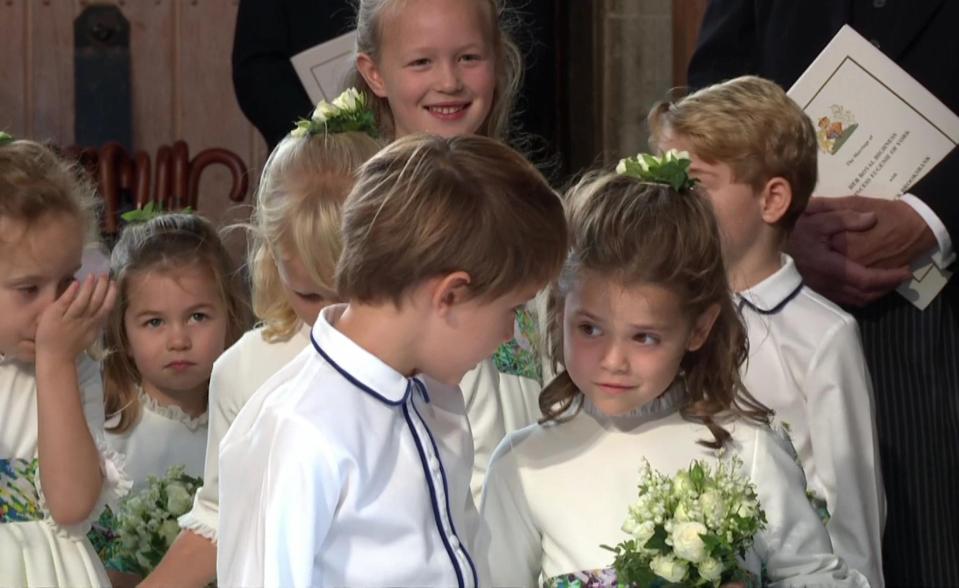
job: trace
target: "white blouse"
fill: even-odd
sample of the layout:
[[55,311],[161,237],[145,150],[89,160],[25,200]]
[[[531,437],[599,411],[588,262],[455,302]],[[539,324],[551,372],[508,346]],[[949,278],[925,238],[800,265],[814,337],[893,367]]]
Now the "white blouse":
[[[185,474],[202,478],[207,438],[207,413],[192,418],[176,405],[164,406],[141,390],[137,400],[141,405],[140,419],[133,426],[123,433],[106,432],[106,442],[114,451],[123,456],[123,468],[128,478],[132,480],[134,492],[144,488],[148,476],[163,477],[171,466],[183,465]],[[114,415],[105,425],[111,426],[119,422],[120,415]]]
[[872,387],[855,318],[802,284],[802,279],[792,259],[783,254],[783,265],[775,274],[737,296],[749,337],[749,358],[743,369],[743,381],[747,389],[760,401],[776,412],[775,420],[786,425],[806,476],[809,491],[825,502],[829,517],[826,527],[835,550],[851,567],[864,573],[874,588],[883,588],[881,535],[885,517],[885,501],[880,469]]
[[409,380],[332,327],[346,306],[336,305],[323,309],[312,331],[313,343],[265,384],[244,407],[220,444],[220,527],[217,566],[219,584],[231,586],[478,586],[485,576],[473,548],[478,519],[468,485],[472,467],[472,442],[460,391],[420,376]]
[[[627,416],[608,418],[586,401],[583,410],[568,422],[532,426],[507,437],[494,454],[489,470],[482,509],[486,530],[483,541],[490,541],[489,562],[494,586],[537,586],[540,579],[611,566],[614,556],[600,545],[615,545],[629,537],[621,530],[629,506],[637,500],[637,485],[644,458],[658,471],[671,475],[698,459],[715,460],[715,452],[695,442],[713,437],[706,427],[683,420],[676,409],[678,388]],[[768,525],[757,537],[745,565],[760,579],[763,561],[770,586],[868,586],[866,580],[832,553],[828,535],[806,499],[801,472],[784,441],[768,430],[741,420],[725,426],[734,438],[730,447],[741,458],[766,513]]]

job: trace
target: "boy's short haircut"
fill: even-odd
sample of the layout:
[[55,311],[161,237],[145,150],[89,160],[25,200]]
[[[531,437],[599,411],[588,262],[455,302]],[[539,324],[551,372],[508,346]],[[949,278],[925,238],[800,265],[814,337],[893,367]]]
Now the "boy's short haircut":
[[557,275],[567,252],[567,233],[562,201],[536,169],[520,154],[495,140],[475,135],[447,139],[422,134],[404,137],[391,144],[363,165],[343,210],[343,251],[336,269],[336,287],[341,298],[366,303],[392,302],[399,307],[410,289],[424,280],[463,270],[470,275],[469,294],[489,301],[522,287],[546,283]]
[[695,155],[708,163],[722,163],[730,166],[736,181],[748,184],[758,191],[773,177],[782,177],[789,182],[792,192],[792,203],[777,225],[790,231],[806,206],[817,182],[817,141],[812,123],[795,102],[776,83],[754,76],[743,76],[707,87],[676,101],[661,101],[651,110],[648,119],[654,145],[672,134],[687,141]]

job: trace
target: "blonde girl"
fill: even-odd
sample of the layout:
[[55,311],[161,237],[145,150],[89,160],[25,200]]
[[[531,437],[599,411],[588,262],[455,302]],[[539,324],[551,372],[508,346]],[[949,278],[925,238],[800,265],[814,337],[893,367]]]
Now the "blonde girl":
[[[654,469],[671,476],[697,459],[716,460],[719,448],[742,459],[743,469],[755,486],[768,522],[743,562],[764,583],[791,585],[867,586],[867,581],[833,554],[827,533],[805,497],[802,474],[787,443],[768,428],[769,411],[742,389],[737,369],[745,356],[745,333],[729,295],[717,224],[709,204],[685,183],[682,189],[616,173],[593,173],[583,179],[566,195],[572,245],[566,265],[552,293],[551,334],[553,358],[565,368],[541,393],[542,423],[509,435],[497,449],[491,463],[481,512],[491,531],[490,563],[494,585],[533,586],[543,580],[552,587],[577,581],[596,586],[617,585],[609,569],[614,554],[601,548],[630,538],[622,529],[630,505],[636,501],[640,469],[646,459]],[[645,527],[635,530],[637,542],[646,543]]]
[[75,280],[85,245],[94,238],[96,222],[94,192],[78,169],[41,144],[0,135],[0,308],[0,466],[0,586],[109,586],[107,576],[86,536],[90,521],[97,517],[107,500],[118,498],[129,488],[103,438],[103,401],[99,365],[86,354],[114,303],[117,290],[105,274]]
[[338,133],[327,133],[328,127],[315,125],[303,136],[289,135],[278,144],[265,165],[257,191],[256,208],[251,224],[248,264],[252,280],[253,311],[261,323],[238,340],[215,363],[210,383],[210,419],[203,487],[199,490],[192,510],[180,520],[183,531],[159,566],[145,581],[145,586],[204,586],[215,578],[219,506],[217,453],[220,441],[240,410],[267,379],[309,345],[309,330],[321,309],[337,300],[333,284],[333,272],[340,253],[340,209],[354,182],[353,171],[378,151],[381,142],[371,137],[372,127]]

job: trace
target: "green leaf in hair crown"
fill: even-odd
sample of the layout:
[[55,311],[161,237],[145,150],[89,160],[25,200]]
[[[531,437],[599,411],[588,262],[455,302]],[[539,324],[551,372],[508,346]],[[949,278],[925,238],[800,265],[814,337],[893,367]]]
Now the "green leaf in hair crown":
[[[122,214],[121,218],[129,224],[145,223],[168,212],[163,210],[162,204],[151,201],[146,204],[143,208],[131,210]],[[192,214],[192,209],[189,207],[176,211],[183,214]]]
[[0,130],[0,146],[2,146],[12,142],[16,139],[11,135]]
[[291,133],[295,137],[304,137],[320,134],[332,134],[346,132],[356,132],[365,133],[375,138],[378,134],[376,121],[372,110],[368,108],[365,96],[352,87],[345,91],[330,103],[324,100],[319,102],[309,119],[300,119]]
[[689,192],[698,182],[688,174],[691,163],[688,153],[675,150],[669,150],[659,157],[644,153],[640,153],[635,156],[621,159],[616,168],[618,174],[633,177],[647,183],[666,185],[678,192]]

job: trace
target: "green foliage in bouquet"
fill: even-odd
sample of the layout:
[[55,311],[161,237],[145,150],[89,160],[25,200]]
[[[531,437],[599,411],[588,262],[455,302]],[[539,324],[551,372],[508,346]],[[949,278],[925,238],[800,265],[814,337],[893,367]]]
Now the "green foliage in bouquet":
[[202,479],[184,474],[184,466],[172,466],[162,478],[148,477],[146,487],[124,499],[111,521],[108,515],[100,519],[100,526],[110,529],[109,542],[100,546],[98,551],[108,567],[145,577],[156,567],[181,530],[176,520],[192,508],[194,495],[202,483]]
[[657,157],[643,152],[635,156],[621,159],[615,170],[618,174],[633,177],[647,183],[666,185],[679,192],[689,192],[698,182],[688,174],[691,163],[688,153],[669,149],[664,155]]
[[0,146],[2,146],[15,141],[14,137],[6,132],[0,131]]
[[754,536],[766,526],[766,517],[759,504],[753,484],[741,473],[742,462],[736,457],[719,462],[713,470],[705,462],[697,461],[671,478],[655,471],[646,463],[641,472],[638,500],[631,507],[622,529],[632,537],[614,547],[602,546],[615,554],[614,565],[620,585],[656,588],[675,585],[716,587],[725,582],[749,582],[749,574],[739,567],[737,556],[742,557],[752,544]]

